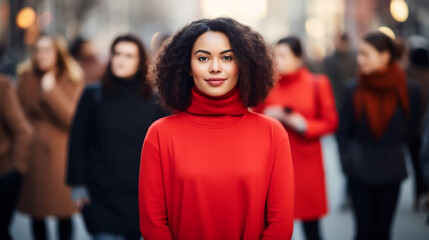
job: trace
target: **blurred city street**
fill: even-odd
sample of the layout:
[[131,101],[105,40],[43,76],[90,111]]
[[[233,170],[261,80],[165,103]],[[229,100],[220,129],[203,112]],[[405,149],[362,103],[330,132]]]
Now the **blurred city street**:
[[[342,209],[343,199],[342,190],[344,186],[344,178],[341,171],[336,152],[336,144],[331,136],[323,138],[324,153],[325,157],[325,165],[329,198],[330,212],[322,221],[322,233],[325,240],[351,240],[352,238],[354,229],[352,215],[349,209]],[[409,175],[406,181],[402,184],[400,200],[395,219],[393,230],[393,236],[392,240],[425,240],[429,239],[429,225],[425,223],[428,216],[423,210],[416,212],[412,209],[413,204],[412,193],[413,184],[411,179],[413,173],[409,169]],[[25,215],[16,213],[12,225],[12,232],[14,237],[18,240],[31,240],[29,220]],[[89,240],[90,238],[84,226],[81,215],[75,215],[73,219],[77,224],[73,239],[78,240]],[[293,240],[304,240],[301,228],[301,223],[295,223]],[[57,240],[53,227],[55,223],[54,219],[49,219],[50,240]]]
[[[55,240],[65,239],[88,240],[107,235],[120,240],[136,239],[141,236],[159,236],[157,230],[180,239],[201,238],[233,229],[235,239],[278,230],[273,236],[292,234],[292,212],[305,222],[295,221],[292,240],[304,240],[318,235],[319,226],[323,240],[373,239],[386,238],[391,226],[391,240],[429,240],[429,150],[429,106],[429,0],[148,0],[0,0],[0,201],[0,240],[9,239],[6,229],[9,225],[12,239],[21,240],[44,239]],[[146,133],[158,119],[177,114],[190,114],[206,120],[226,117],[234,119],[255,112],[280,120],[280,129],[291,149],[261,139],[278,140],[272,129],[266,132],[259,122],[229,136],[217,130],[215,137],[232,140],[230,155],[220,143],[219,152],[195,154],[198,144],[213,144],[213,137],[204,141],[186,140],[190,131],[177,127],[188,135],[178,140],[189,154],[174,152],[177,143],[171,140],[165,148],[159,135],[154,156],[146,157],[154,161],[145,161]],[[184,157],[201,177],[210,177],[197,167],[211,156],[219,171],[207,166],[216,198],[204,191],[211,188],[205,186],[188,193],[178,186],[190,179],[177,179],[177,168],[182,162],[176,156]],[[229,169],[241,185],[240,174],[263,189],[242,196],[237,193],[248,186],[231,184],[219,159],[227,163],[244,163]],[[250,129],[272,134],[265,138],[258,135],[247,138],[268,145],[253,147],[235,139]],[[217,113],[219,101],[233,93],[240,112]],[[201,103],[191,93],[216,104],[205,114],[189,111],[192,104]],[[264,185],[253,175],[239,171],[247,168],[263,172]],[[243,152],[257,159],[262,165],[252,168]],[[198,79],[216,94],[211,95],[198,88]],[[90,202],[96,203],[85,209],[85,216],[75,211]],[[400,185],[399,197],[392,225],[391,218]],[[427,198],[418,208],[415,204],[417,197]],[[348,198],[345,173],[351,178]],[[212,136],[196,128],[196,136]],[[197,46],[206,32],[208,43]],[[215,208],[216,204],[223,201],[229,208]],[[225,91],[218,91],[224,82],[230,84]],[[167,130],[168,138],[182,135]],[[264,148],[262,158],[253,152]],[[149,226],[147,233],[141,233],[141,226]],[[288,171],[279,168],[283,159]],[[204,223],[195,234],[196,223]],[[225,188],[234,187],[228,197]],[[246,205],[239,214],[232,211]],[[206,182],[196,178],[197,185]],[[359,221],[359,234],[354,228]],[[360,204],[351,205],[350,198]],[[166,189],[178,190],[170,194]],[[258,116],[271,123],[265,116]]]

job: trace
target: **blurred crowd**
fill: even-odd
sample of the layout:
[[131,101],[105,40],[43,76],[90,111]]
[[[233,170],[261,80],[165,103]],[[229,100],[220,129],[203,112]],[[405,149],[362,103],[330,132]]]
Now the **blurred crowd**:
[[[108,62],[98,60],[90,39],[78,38],[68,43],[61,35],[42,34],[34,43],[25,62],[17,64],[7,49],[0,48],[0,239],[12,239],[8,231],[15,209],[31,217],[31,231],[35,239],[46,239],[46,216],[55,216],[58,220],[58,234],[61,239],[71,239],[73,226],[70,217],[80,210],[83,214],[86,227],[95,239],[137,239],[141,237],[139,227],[137,191],[141,147],[147,130],[153,122],[174,112],[161,105],[150,78],[150,65],[155,59],[150,53],[156,53],[162,44],[152,45],[157,49],[147,49],[136,35],[130,34],[117,36],[110,46]],[[276,118],[281,121],[289,133],[295,170],[296,192],[295,219],[303,222],[306,239],[320,239],[319,220],[327,214],[325,176],[319,138],[332,133],[337,137],[341,162],[347,181],[345,207],[351,206],[356,224],[356,239],[389,239],[399,195],[400,184],[407,176],[406,159],[411,160],[414,173],[414,210],[429,210],[429,40],[419,36],[413,36],[407,39],[393,39],[380,32],[372,32],[362,37],[356,49],[352,48],[349,37],[345,34],[338,36],[334,53],[317,62],[308,60],[298,37],[286,36],[273,45],[278,73],[277,85],[265,102],[252,110]]]

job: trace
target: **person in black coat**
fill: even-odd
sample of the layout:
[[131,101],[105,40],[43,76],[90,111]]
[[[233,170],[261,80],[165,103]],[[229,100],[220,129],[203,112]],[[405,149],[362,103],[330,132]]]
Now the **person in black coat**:
[[423,177],[426,184],[429,185],[429,107],[426,111],[425,117],[423,121],[424,121],[424,128],[422,136],[422,145],[420,151],[420,159],[423,171]]
[[147,129],[156,120],[169,114],[157,104],[158,98],[154,95],[146,77],[148,69],[145,49],[139,39],[132,35],[123,35],[115,39],[111,47],[111,58],[105,74],[100,83],[87,86],[81,97],[72,126],[68,157],[67,183],[72,187],[72,198],[76,205],[81,208],[88,231],[93,235],[94,239],[102,239],[106,237],[119,237],[136,240],[140,238],[138,207],[138,187],[139,167],[141,148]]
[[[429,95],[429,49],[425,47],[421,46],[419,47],[411,48],[409,55],[409,63],[406,69],[407,76],[412,79],[416,82],[420,90],[421,98],[421,111],[423,112],[427,109],[428,105]],[[423,203],[423,206],[429,206],[429,183],[425,183],[424,176],[422,175],[424,170],[418,157],[419,151],[422,148],[420,140],[415,145],[411,152],[413,156],[411,164],[412,163],[414,173],[414,210],[418,211],[420,207]],[[423,134],[422,130],[419,134]]]
[[[423,126],[424,126],[422,135],[420,153],[419,157],[421,169],[422,169],[422,177],[427,187],[428,185],[429,187],[429,106],[426,110],[425,116],[423,122]],[[426,222],[429,224],[429,213]],[[426,200],[429,201],[429,199]]]
[[366,36],[360,47],[357,59],[359,68],[358,77],[346,88],[340,113],[340,124],[338,134],[341,161],[343,169],[348,179],[349,187],[356,224],[356,240],[369,240],[373,239],[384,240],[390,239],[390,231],[399,195],[401,181],[407,177],[405,158],[405,150],[414,144],[418,137],[420,117],[420,96],[418,86],[407,79],[405,74],[395,62],[395,43],[388,37],[381,33],[371,33]]

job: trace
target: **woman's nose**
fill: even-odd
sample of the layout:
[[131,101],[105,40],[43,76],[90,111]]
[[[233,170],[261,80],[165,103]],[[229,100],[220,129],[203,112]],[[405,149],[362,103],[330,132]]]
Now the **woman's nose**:
[[212,73],[216,73],[221,72],[221,67],[219,61],[219,60],[214,59],[211,63],[210,68],[210,72]]

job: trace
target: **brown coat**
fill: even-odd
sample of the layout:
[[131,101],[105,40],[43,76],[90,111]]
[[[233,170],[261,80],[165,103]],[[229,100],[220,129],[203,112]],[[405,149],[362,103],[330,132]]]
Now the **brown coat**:
[[84,85],[84,80],[77,83],[72,82],[65,74],[58,78],[53,89],[46,93],[41,90],[41,78],[30,73],[20,75],[17,89],[19,98],[22,104],[24,110],[34,129],[34,135],[29,162],[28,171],[24,179],[20,198],[17,209],[34,217],[42,218],[51,215],[61,217],[69,216],[77,211],[70,199],[70,189],[65,185],[66,159],[69,130],[77,103],[79,97]]
[[11,169],[16,168],[23,174],[25,174],[27,167],[27,159],[29,152],[28,148],[31,140],[32,129],[30,124],[26,118],[20,105],[14,88],[12,86],[8,78],[4,76],[0,76],[0,176],[10,171]]

